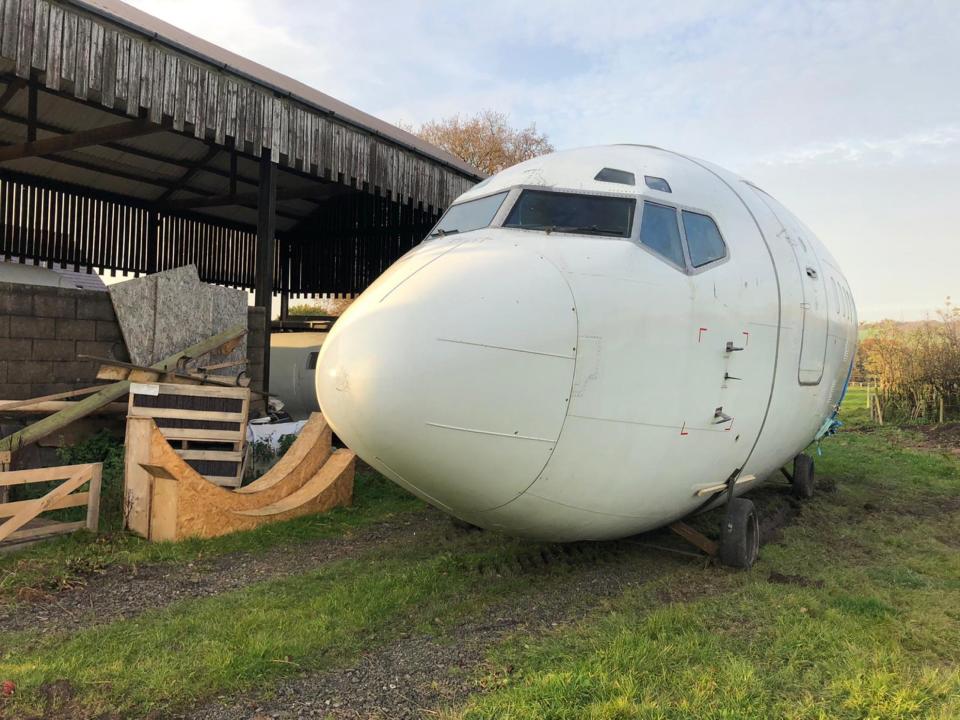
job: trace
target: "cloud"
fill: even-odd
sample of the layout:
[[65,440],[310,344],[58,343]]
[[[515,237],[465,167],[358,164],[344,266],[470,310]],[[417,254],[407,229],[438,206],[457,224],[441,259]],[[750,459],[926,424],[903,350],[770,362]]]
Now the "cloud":
[[[506,111],[517,126],[536,122],[560,148],[614,142],[651,143],[704,157],[757,180],[818,231],[847,270],[865,317],[893,306],[916,309],[948,294],[960,296],[959,280],[944,268],[960,266],[960,238],[941,217],[960,195],[960,67],[957,58],[960,17],[955,0],[932,0],[910,4],[893,0],[799,3],[789,0],[687,0],[678,3],[626,0],[584,3],[580,0],[488,0],[482,3],[375,0],[235,0],[228,2],[185,0],[132,0],[135,5],[183,28],[291,76],[387,121],[411,123],[488,108]],[[904,242],[918,248],[909,258],[917,270],[904,272]]]
[[904,162],[941,164],[960,160],[960,126],[949,126],[923,131],[910,133],[896,137],[875,139],[858,138],[806,145],[759,158],[758,163],[766,165],[800,165],[814,163],[854,163],[868,165],[887,165]]

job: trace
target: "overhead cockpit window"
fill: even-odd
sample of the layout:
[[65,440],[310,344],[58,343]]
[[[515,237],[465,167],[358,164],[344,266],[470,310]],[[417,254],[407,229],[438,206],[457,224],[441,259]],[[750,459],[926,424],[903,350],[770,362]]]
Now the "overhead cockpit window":
[[635,199],[532,190],[524,190],[514,205],[503,227],[518,228],[551,232],[626,237],[630,236],[636,204]]
[[644,205],[640,233],[640,243],[681,267],[685,265],[676,209],[646,201]]
[[490,224],[503,202],[508,193],[505,191],[494,195],[460,203],[451,206],[442,217],[431,233],[430,237],[466,232],[486,227]]
[[648,188],[659,191],[668,193],[672,193],[669,183],[663,178],[652,176],[644,176],[644,181]]
[[684,229],[691,261],[693,267],[700,267],[726,257],[726,247],[718,228],[712,218],[708,216],[684,210],[682,213]]
[[631,186],[635,186],[635,175],[631,172],[610,168],[603,168],[595,177],[596,181],[617,183]]

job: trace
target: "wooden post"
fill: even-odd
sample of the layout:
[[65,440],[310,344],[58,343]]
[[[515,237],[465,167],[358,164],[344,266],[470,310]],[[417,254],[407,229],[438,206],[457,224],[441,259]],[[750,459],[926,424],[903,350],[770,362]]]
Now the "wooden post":
[[288,318],[289,308],[289,296],[290,280],[289,241],[286,240],[280,244],[280,266],[281,274],[280,297],[281,302],[280,307],[280,319],[285,322]]
[[263,391],[269,391],[270,351],[271,320],[272,312],[272,297],[274,285],[274,265],[277,165],[271,161],[271,154],[269,150],[264,150],[260,158],[259,175],[255,291],[254,305],[265,308],[263,379]]
[[89,531],[96,533],[98,529],[102,473],[102,464],[98,463],[91,468],[91,474],[88,492],[88,500],[86,526]]
[[942,393],[939,397],[939,422],[941,425],[944,421],[944,401]]

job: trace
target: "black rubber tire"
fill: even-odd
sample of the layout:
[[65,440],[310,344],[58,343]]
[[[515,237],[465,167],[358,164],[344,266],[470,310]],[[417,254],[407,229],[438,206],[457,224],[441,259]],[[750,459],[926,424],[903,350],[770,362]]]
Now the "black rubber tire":
[[794,464],[792,482],[792,491],[795,498],[803,500],[813,498],[815,486],[814,462],[813,458],[805,454],[801,454],[795,457]]
[[722,523],[719,556],[721,562],[727,566],[745,569],[752,567],[759,553],[759,523],[754,504],[750,500],[743,498],[734,498],[727,506],[725,517]]

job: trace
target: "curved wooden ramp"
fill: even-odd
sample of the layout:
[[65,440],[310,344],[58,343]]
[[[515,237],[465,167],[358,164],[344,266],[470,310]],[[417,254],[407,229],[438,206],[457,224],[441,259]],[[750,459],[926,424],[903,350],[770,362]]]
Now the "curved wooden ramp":
[[138,464],[151,479],[149,497],[149,526],[145,536],[152,540],[178,540],[190,537],[212,537],[302,515],[326,511],[352,502],[355,456],[350,450],[331,451],[331,431],[320,413],[314,413],[290,449],[270,471],[253,483],[236,491],[217,486],[204,478],[180,457],[150,418],[129,418],[128,422],[146,424],[128,436],[149,437],[148,451],[139,453]]

